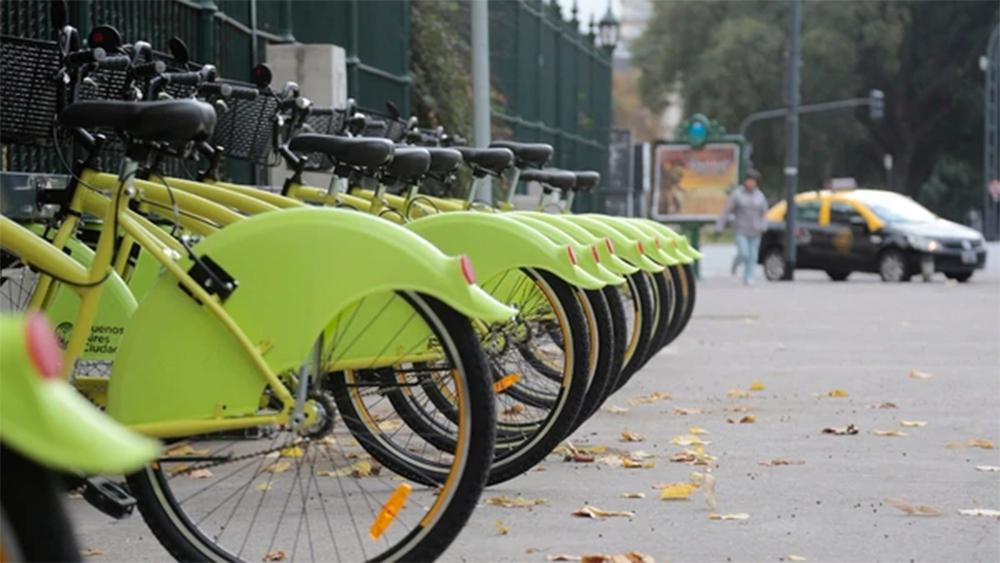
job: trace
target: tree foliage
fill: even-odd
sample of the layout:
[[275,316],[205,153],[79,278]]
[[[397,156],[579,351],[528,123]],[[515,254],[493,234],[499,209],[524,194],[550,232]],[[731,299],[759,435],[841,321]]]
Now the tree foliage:
[[459,4],[456,0],[440,0],[431,2],[411,2],[411,54],[412,106],[421,123],[425,126],[443,126],[447,131],[465,136],[469,135],[471,119],[471,83],[469,47],[456,28],[455,22],[460,19]]
[[[886,116],[882,121],[870,121],[866,110],[804,115],[801,120],[800,161],[801,186],[816,187],[832,176],[853,176],[866,185],[885,186],[884,155],[891,154],[894,162],[890,187],[938,206],[940,212],[957,217],[981,201],[983,77],[977,63],[1000,12],[997,2],[903,2],[880,0],[803,3],[802,52],[802,104],[865,96],[874,87],[886,93]],[[666,1],[654,3],[654,17],[632,49],[641,74],[639,90],[644,103],[656,112],[665,107],[670,92],[679,91],[689,113],[704,112],[734,132],[748,113],[784,106],[784,69],[790,2]],[[783,152],[783,123],[779,120],[755,124],[747,134],[754,147],[753,161],[765,174],[765,184],[773,193],[780,189]],[[948,189],[959,193],[942,196]]]

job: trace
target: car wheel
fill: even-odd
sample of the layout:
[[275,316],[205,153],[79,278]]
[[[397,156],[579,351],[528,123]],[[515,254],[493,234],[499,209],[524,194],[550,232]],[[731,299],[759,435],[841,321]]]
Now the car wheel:
[[784,279],[787,265],[782,249],[773,247],[764,253],[762,262],[765,276],[768,281],[776,281]]
[[964,283],[968,281],[974,273],[971,271],[967,271],[965,272],[946,273],[946,277],[957,281],[960,283]]
[[851,273],[849,270],[826,270],[828,277],[833,281],[844,281],[848,278]]
[[879,261],[879,273],[883,281],[888,282],[898,282],[909,281],[912,274],[908,271],[905,255],[901,251],[894,249],[888,249],[881,254]]

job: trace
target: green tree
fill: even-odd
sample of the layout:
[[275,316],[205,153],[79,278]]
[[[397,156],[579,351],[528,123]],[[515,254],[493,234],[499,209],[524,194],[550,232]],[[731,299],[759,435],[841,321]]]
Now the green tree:
[[457,30],[455,23],[459,15],[459,3],[455,0],[440,0],[429,2],[411,2],[411,48],[412,106],[422,125],[430,127],[442,126],[451,133],[468,136],[471,122],[471,81],[469,48]]
[[[807,115],[802,119],[800,169],[803,187],[817,186],[833,175],[852,175],[866,185],[885,185],[882,157],[890,153],[895,160],[891,187],[914,196],[934,192],[919,189],[930,177],[938,160],[947,157],[977,171],[981,161],[982,75],[975,64],[1000,13],[996,2],[902,2],[869,0],[854,2],[805,2],[802,38],[802,102],[809,103],[866,95],[874,87],[886,93],[886,119],[879,121],[868,120],[867,111]],[[644,102],[654,111],[664,108],[670,91],[679,91],[689,112],[704,112],[735,131],[748,113],[783,106],[783,78],[790,2],[706,2],[668,1],[654,3],[654,17],[632,50],[641,73],[639,89]],[[780,187],[783,133],[781,120],[756,124],[748,134],[754,146],[754,163],[763,171],[773,192]],[[981,190],[981,181],[968,181],[951,189]],[[974,197],[951,199],[972,202]],[[951,173],[937,178],[963,176]]]

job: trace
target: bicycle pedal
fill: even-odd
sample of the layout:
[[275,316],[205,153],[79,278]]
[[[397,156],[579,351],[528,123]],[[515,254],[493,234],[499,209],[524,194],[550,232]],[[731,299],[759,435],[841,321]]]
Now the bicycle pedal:
[[136,500],[123,484],[101,477],[87,478],[83,493],[84,500],[103,513],[115,519],[122,519],[131,515],[136,504]]

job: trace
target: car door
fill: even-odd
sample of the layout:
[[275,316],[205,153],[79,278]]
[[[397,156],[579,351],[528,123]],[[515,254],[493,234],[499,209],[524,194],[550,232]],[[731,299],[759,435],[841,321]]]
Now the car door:
[[840,200],[830,202],[829,219],[826,229],[829,236],[825,239],[828,243],[823,246],[825,269],[836,270],[860,270],[869,269],[868,264],[876,252],[872,243],[867,221],[858,211],[855,202]]
[[796,203],[796,228],[797,254],[796,267],[801,268],[817,268],[819,259],[816,252],[816,241],[823,236],[819,222],[821,207],[821,201],[816,199]]

